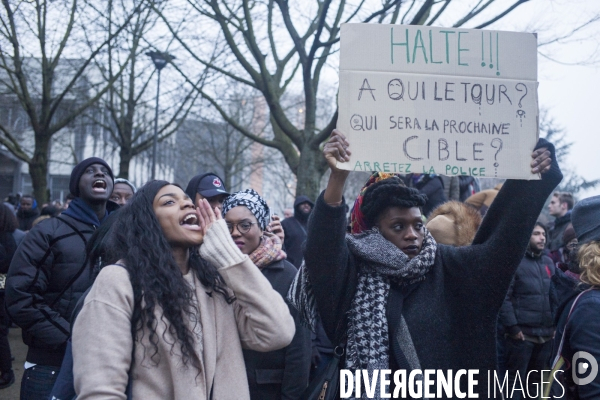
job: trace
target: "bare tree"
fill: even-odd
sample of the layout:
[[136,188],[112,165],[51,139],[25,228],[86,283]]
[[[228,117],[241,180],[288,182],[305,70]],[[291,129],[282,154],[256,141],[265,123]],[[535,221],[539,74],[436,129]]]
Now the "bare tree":
[[[178,149],[180,156],[176,170],[176,182],[186,182],[198,173],[213,172],[219,174],[228,190],[237,190],[241,188],[251,175],[261,169],[265,162],[264,150],[223,120],[220,115],[204,111],[202,117],[196,114],[183,124],[178,131],[175,145]],[[223,105],[237,124],[253,130],[254,134],[263,136],[268,124],[260,120],[264,115],[264,104],[250,93],[245,93],[233,85],[223,92],[230,93],[223,96]]]
[[[154,134],[154,103],[156,99],[151,90],[155,77],[156,70],[146,55],[149,50],[154,50],[153,46],[146,42],[149,32],[156,28],[156,15],[151,8],[142,8],[134,17],[122,36],[122,40],[107,44],[108,54],[107,65],[98,65],[105,81],[110,84],[107,95],[100,100],[98,109],[91,110],[88,117],[92,122],[108,131],[118,147],[120,159],[118,177],[129,179],[130,163],[132,159],[152,146]],[[163,93],[166,86],[169,90],[161,95],[163,99],[159,118],[162,122],[157,133],[158,137],[157,141],[161,142],[177,131],[192,108],[198,95],[194,88],[171,78],[169,87],[163,81]],[[194,82],[197,87],[201,82]]]
[[594,188],[600,184],[600,179],[597,179],[589,181],[576,173],[567,166],[566,159],[570,152],[571,147],[573,143],[567,140],[567,133],[565,129],[558,125],[547,109],[542,109],[540,113],[540,136],[554,144],[557,159],[561,165],[564,177],[559,186],[558,190],[576,194],[581,191]]
[[97,81],[91,71],[94,66],[94,61],[101,57],[109,44],[118,38],[131,19],[139,10],[139,1],[120,1],[118,13],[112,14],[114,0],[109,0],[101,3],[103,8],[96,8],[99,3],[81,0],[70,0],[50,1],[46,0],[18,1],[3,0],[0,15],[0,86],[3,94],[15,97],[27,116],[34,141],[33,150],[22,145],[24,138],[8,126],[0,125],[0,142],[14,155],[28,164],[35,196],[40,201],[47,201],[48,157],[52,138],[57,132],[73,123],[75,119],[105,94],[122,69],[116,72],[112,81]]
[[[209,68],[221,77],[213,86],[207,85],[198,91],[222,116],[225,120],[250,139],[279,151],[297,178],[297,193],[314,197],[318,194],[319,180],[326,168],[320,153],[320,146],[336,125],[337,111],[333,111],[324,123],[319,123],[317,101],[323,75],[327,73],[331,56],[338,51],[340,24],[348,22],[398,23],[427,25],[438,24],[449,26],[484,28],[506,16],[529,0],[516,0],[505,6],[499,5],[499,1],[493,0],[456,3],[451,0],[383,0],[379,2],[362,1],[351,4],[345,1],[321,0],[315,2],[279,0],[252,1],[248,0],[188,0],[184,2],[176,2],[163,10],[157,10],[166,26],[196,63]],[[268,105],[272,136],[262,137],[237,124],[224,107],[219,96],[218,86],[223,81],[235,81],[261,93]],[[291,86],[299,86],[303,93],[304,103],[303,124],[295,124],[293,115],[288,114],[282,104],[282,99]],[[218,58],[209,60],[200,49],[215,44],[222,47]],[[179,34],[177,30],[183,24],[187,24],[186,35]],[[217,26],[214,30],[206,29],[207,26]],[[202,26],[201,32],[193,26]],[[451,19],[458,12],[459,18]]]

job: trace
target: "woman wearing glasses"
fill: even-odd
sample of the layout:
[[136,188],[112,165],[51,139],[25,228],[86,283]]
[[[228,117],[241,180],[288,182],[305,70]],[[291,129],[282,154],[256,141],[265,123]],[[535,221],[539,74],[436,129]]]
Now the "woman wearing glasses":
[[110,245],[103,261],[111,263],[101,269],[74,324],[72,337],[75,387],[79,400],[96,399],[125,399],[128,391],[134,399],[250,399],[242,349],[272,351],[288,345],[294,336],[294,323],[285,303],[251,261],[232,241],[225,223],[220,214],[215,215],[206,199],[201,200],[197,208],[180,187],[164,181],[151,181],[139,190],[121,210],[108,235]]
[[[270,210],[264,199],[252,189],[234,193],[224,201],[222,211],[233,241],[243,254],[248,255],[251,261],[256,265],[278,293],[284,298],[297,272],[296,268],[286,260],[286,255],[282,248],[281,238],[267,231],[270,219]],[[296,333],[291,344],[280,350],[264,353],[251,350],[243,350],[250,390],[251,399],[297,399],[308,384],[311,350],[310,333],[308,329],[296,323]],[[298,321],[295,309],[289,308],[296,322]]]

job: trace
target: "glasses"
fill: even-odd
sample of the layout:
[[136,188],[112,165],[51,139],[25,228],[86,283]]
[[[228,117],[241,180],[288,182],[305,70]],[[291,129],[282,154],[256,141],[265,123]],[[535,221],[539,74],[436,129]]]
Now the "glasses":
[[257,223],[246,221],[241,222],[236,224],[232,223],[226,223],[229,231],[231,235],[236,227],[239,232],[243,234],[249,232],[253,225],[256,225]]

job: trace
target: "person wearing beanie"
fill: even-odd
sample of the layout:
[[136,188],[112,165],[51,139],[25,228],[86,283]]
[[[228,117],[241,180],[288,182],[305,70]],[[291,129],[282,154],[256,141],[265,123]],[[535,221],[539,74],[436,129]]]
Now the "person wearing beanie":
[[[434,382],[428,389],[429,394],[443,389],[431,377],[420,378],[417,371],[438,370],[478,370],[477,381],[469,390],[481,398],[488,398],[489,378],[496,369],[496,326],[497,316],[513,276],[528,245],[536,220],[546,200],[562,178],[552,144],[541,138],[531,155],[531,174],[539,174],[539,180],[507,180],[492,204],[470,246],[456,247],[438,244],[423,224],[421,208],[426,204],[426,198],[415,189],[404,186],[397,175],[377,172],[370,177],[355,203],[352,215],[352,234],[346,235],[346,219],[343,192],[349,171],[340,169],[336,163],[350,161],[351,147],[342,132],[334,130],[322,152],[331,171],[326,188],[317,199],[307,226],[308,235],[304,247],[305,261],[288,296],[310,326],[319,314],[325,330],[334,345],[343,345],[345,350],[341,365],[353,375],[359,370],[389,369],[391,377],[399,370],[418,379],[412,388]],[[459,385],[462,392],[467,393],[467,379],[461,379]],[[395,384],[391,381],[389,391],[394,392]]]
[[57,377],[70,333],[70,317],[78,300],[91,284],[91,276],[86,270],[87,263],[85,247],[93,232],[118,205],[109,201],[113,188],[113,172],[103,159],[92,157],[77,164],[71,174],[69,188],[74,198],[67,209],[58,216],[42,221],[30,230],[15,253],[8,271],[5,294],[8,314],[11,320],[21,328],[23,340],[28,349],[21,389],[21,398],[34,399],[47,399]]
[[[546,229],[541,223],[537,222],[533,230],[526,253],[518,267],[507,293],[499,314],[499,321],[504,329],[504,360],[508,377],[508,385],[512,388],[518,378],[531,393],[535,393],[535,388],[540,386],[541,376],[537,373],[532,374],[525,382],[525,378],[531,370],[541,371],[550,369],[548,365],[552,348],[552,340],[555,328],[553,311],[558,307],[558,300],[555,292],[551,290],[551,279],[555,273],[555,267],[553,261],[543,253],[546,240]],[[515,390],[512,399],[519,399],[521,393]]]
[[225,187],[222,179],[214,173],[210,172],[208,173],[194,176],[187,185],[185,192],[195,204],[198,204],[199,200],[206,199],[213,209],[217,208],[221,209],[224,200],[229,194]]
[[472,207],[457,201],[449,201],[437,207],[430,215],[426,227],[438,243],[457,247],[470,245],[474,238],[481,223],[482,219],[481,215]]
[[111,195],[110,200],[122,206],[126,204],[136,192],[136,187],[129,180],[122,178],[118,178],[114,180],[114,186],[113,191]]
[[[574,206],[571,215],[572,226],[577,236],[577,248],[571,251],[569,255],[571,261],[568,269],[572,270],[571,264],[576,261],[578,268],[580,283],[574,286],[569,297],[560,305],[556,313],[557,326],[553,349],[553,358],[558,361],[560,356],[568,362],[559,369],[564,370],[562,385],[567,395],[567,399],[591,400],[600,398],[600,374],[598,370],[600,363],[600,317],[600,261],[600,202],[600,196],[594,196],[580,201]],[[556,392],[561,393],[561,388],[554,385]],[[591,372],[587,373],[589,365]],[[571,254],[576,251],[576,255]]]

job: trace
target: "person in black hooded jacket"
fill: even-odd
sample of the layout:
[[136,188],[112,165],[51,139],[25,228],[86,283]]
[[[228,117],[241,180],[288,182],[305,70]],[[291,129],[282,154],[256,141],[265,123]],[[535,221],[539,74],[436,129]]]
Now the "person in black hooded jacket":
[[113,189],[114,177],[111,169],[104,160],[93,157],[81,162],[72,170],[69,189],[75,198],[60,216],[43,221],[34,227],[23,240],[12,260],[7,277],[5,299],[7,311],[12,321],[21,327],[23,340],[28,349],[21,389],[21,398],[32,399],[47,399],[58,374],[70,332],[70,317],[79,298],[92,283],[90,274],[86,272],[86,243],[94,231],[110,212],[118,208],[118,204],[108,201]]
[[301,265],[303,260],[302,249],[302,245],[307,236],[307,222],[314,206],[314,203],[306,196],[301,195],[297,197],[294,203],[294,214],[292,217],[284,219],[281,223],[285,234],[284,249],[288,256],[288,261],[290,262],[298,269]]

